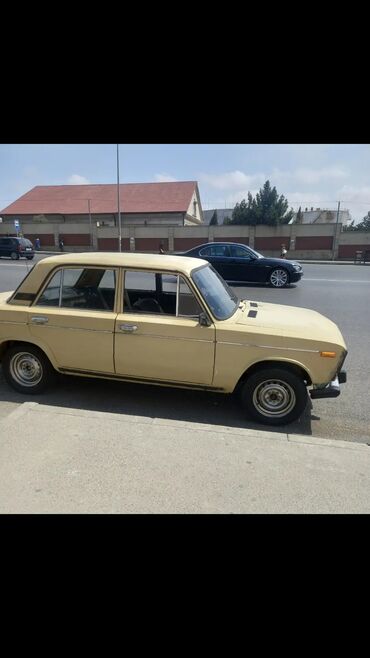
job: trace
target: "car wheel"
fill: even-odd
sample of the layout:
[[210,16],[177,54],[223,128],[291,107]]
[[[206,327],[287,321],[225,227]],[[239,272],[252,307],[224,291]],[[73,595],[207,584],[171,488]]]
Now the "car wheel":
[[37,347],[23,342],[8,349],[3,358],[2,364],[4,376],[9,385],[17,391],[26,394],[36,394],[41,392],[48,386],[52,384],[55,378],[55,371],[45,354]]
[[26,256],[27,260],[31,260],[35,257],[33,256],[27,256],[27,258]]
[[285,269],[281,268],[275,268],[271,273],[269,278],[270,284],[274,287],[283,287],[289,284],[289,275],[288,273]]
[[11,251],[10,257],[12,260],[16,260],[19,259],[19,255],[18,253],[13,251],[12,253]]
[[305,409],[307,402],[307,389],[302,379],[291,371],[282,367],[263,368],[250,375],[241,388],[241,398],[243,407],[249,416],[258,422],[275,426],[288,424],[298,419]]

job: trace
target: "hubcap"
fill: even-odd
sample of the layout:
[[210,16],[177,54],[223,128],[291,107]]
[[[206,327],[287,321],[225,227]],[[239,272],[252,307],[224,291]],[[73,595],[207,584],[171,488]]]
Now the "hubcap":
[[10,372],[13,379],[20,385],[31,387],[36,386],[41,381],[43,374],[42,364],[36,356],[30,353],[24,352],[19,352],[11,358],[10,367]]
[[270,279],[272,285],[276,287],[281,287],[287,284],[288,276],[285,270],[279,269],[277,269],[272,272]]
[[296,396],[293,389],[288,383],[281,380],[268,380],[259,384],[254,391],[253,398],[253,403],[256,409],[263,415],[267,417],[283,417],[290,413],[296,403]]

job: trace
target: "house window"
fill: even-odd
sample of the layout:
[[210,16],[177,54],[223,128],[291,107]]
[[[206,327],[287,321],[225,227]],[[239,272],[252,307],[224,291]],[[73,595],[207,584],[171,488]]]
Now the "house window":
[[197,214],[197,202],[198,201],[194,200],[193,205],[193,214],[196,218]]

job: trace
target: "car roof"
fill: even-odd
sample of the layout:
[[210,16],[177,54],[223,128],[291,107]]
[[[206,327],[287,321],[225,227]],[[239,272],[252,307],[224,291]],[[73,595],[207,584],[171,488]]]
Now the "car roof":
[[194,249],[203,247],[207,246],[222,245],[235,245],[240,246],[247,247],[251,248],[249,246],[243,243],[230,242],[220,241],[212,241],[214,242],[210,242],[199,245],[197,245]]

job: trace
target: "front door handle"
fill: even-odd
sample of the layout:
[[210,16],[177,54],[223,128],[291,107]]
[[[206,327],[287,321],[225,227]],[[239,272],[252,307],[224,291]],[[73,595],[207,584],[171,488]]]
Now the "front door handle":
[[121,324],[119,327],[121,331],[131,333],[137,330],[138,329],[137,325],[125,324]]
[[31,322],[34,324],[42,325],[47,323],[48,321],[48,317],[44,316],[34,316],[31,318]]

